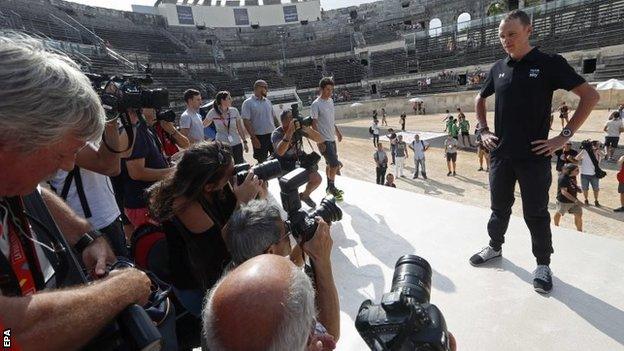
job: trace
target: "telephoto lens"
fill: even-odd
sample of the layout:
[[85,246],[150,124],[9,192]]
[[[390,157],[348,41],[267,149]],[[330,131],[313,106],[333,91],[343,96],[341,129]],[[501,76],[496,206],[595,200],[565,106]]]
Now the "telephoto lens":
[[404,255],[397,260],[393,277],[391,292],[402,292],[405,296],[413,298],[420,303],[429,303],[430,299],[432,271],[430,264],[424,259],[415,255]]
[[342,212],[340,208],[336,204],[336,200],[332,195],[325,197],[315,211],[310,214],[310,218],[321,217],[328,224],[332,222],[340,221],[342,218]]
[[235,165],[234,169],[237,177],[237,184],[243,183],[250,170],[261,180],[266,181],[277,178],[282,174],[282,169],[280,164],[278,160],[269,160],[255,166],[251,167],[247,164],[243,164]]

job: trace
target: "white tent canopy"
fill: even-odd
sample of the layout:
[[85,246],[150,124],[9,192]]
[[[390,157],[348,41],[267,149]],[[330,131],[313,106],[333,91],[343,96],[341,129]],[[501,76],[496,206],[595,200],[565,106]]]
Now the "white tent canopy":
[[624,81],[615,79],[611,79],[606,81],[598,83],[596,89],[604,91],[609,90],[624,90]]

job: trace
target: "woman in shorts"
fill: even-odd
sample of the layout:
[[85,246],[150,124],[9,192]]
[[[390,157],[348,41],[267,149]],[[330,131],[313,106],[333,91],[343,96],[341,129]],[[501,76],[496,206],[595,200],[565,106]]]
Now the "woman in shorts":
[[558,226],[563,215],[567,213],[573,214],[575,225],[578,231],[582,232],[582,202],[577,199],[577,195],[580,190],[577,184],[577,177],[580,171],[577,165],[569,163],[564,166],[558,180],[557,197],[557,211],[554,216],[553,220],[555,225]]

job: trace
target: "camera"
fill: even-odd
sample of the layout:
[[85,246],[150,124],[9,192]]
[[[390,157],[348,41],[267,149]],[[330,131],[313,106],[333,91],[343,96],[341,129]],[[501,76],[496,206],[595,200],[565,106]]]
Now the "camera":
[[311,170],[304,168],[298,168],[279,178],[280,190],[280,194],[282,205],[288,216],[287,222],[293,235],[298,241],[302,243],[310,240],[314,235],[318,226],[316,219],[317,216],[322,218],[327,223],[338,221],[342,219],[342,211],[336,204],[334,196],[329,196],[323,199],[315,211],[309,213],[301,209],[301,202],[298,191],[299,187],[307,183],[309,179],[309,174]]
[[356,328],[371,350],[405,351],[409,350],[428,351],[450,351],[450,342],[445,320],[440,310],[434,305],[430,303],[430,296],[432,271],[428,261],[416,255],[404,255],[397,260],[392,282],[391,292],[384,294],[379,305],[373,304],[371,300],[366,300],[361,305],[355,323]]
[[156,117],[157,121],[162,121],[174,123],[176,116],[174,111],[169,109],[167,110],[157,112]]
[[281,165],[278,160],[269,160],[262,163],[252,167],[247,163],[239,164],[234,166],[234,174],[236,174],[237,180],[237,184],[243,183],[250,170],[261,180],[266,181],[277,178],[281,175],[282,171]]
[[91,81],[93,87],[100,97],[107,116],[107,120],[112,120],[116,118],[121,114],[125,113],[128,108],[153,108],[159,110],[169,106],[169,92],[165,89],[146,89],[142,86],[152,84],[153,80],[150,75],[143,76],[133,75],[112,76],[87,73],[86,75]]
[[311,127],[312,125],[313,120],[311,116],[304,117],[300,116],[299,109],[299,105],[297,104],[292,104],[291,107],[295,129],[297,131],[298,131],[304,127]]

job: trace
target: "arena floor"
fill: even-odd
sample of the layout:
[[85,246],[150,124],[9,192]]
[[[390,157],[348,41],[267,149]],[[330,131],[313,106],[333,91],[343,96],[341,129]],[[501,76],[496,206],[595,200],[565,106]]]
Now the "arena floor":
[[[471,267],[467,258],[488,243],[485,228],[489,213],[487,209],[462,204],[398,189],[382,188],[372,183],[341,177],[342,187],[347,195],[341,205],[344,219],[332,225],[333,250],[332,257],[334,276],[339,295],[341,315],[341,337],[336,350],[362,351],[368,349],[354,327],[354,321],[361,303],[368,298],[378,303],[384,293],[390,290],[396,260],[404,254],[417,254],[428,260],[432,268],[431,302],[437,305],[443,313],[449,330],[456,336],[459,350],[509,351],[540,350],[624,350],[624,301],[621,297],[624,272],[624,242],[560,228],[553,230],[553,244],[555,251],[551,266],[554,276],[554,288],[550,295],[544,296],[533,291],[532,278],[535,262],[531,252],[530,237],[521,217],[512,218],[507,235],[502,258],[478,268]],[[276,181],[270,181],[271,193],[279,198],[279,188]],[[318,202],[324,194],[317,192],[312,197]]]
[[[458,155],[456,177],[446,177],[447,169],[443,149],[437,146],[439,142],[433,144],[427,153],[427,172],[430,180],[413,180],[409,178],[400,178],[395,181],[398,188],[464,204],[485,208],[490,207],[488,176],[487,172],[478,172],[478,160],[475,151],[460,151]],[[368,117],[355,120],[339,121],[339,126],[344,130],[345,138],[339,145],[339,156],[344,165],[341,174],[354,178],[375,183],[375,166],[372,157],[374,150],[368,129],[372,119]],[[624,214],[614,213],[612,209],[619,207],[615,164],[603,162],[603,166],[608,173],[607,177],[602,179],[600,196],[601,208],[593,206],[585,207],[583,218],[584,232],[624,240],[624,232],[623,228]],[[589,138],[604,141],[603,129],[608,111],[594,111],[578,133],[573,138],[574,143]],[[444,114],[419,116],[407,115],[406,130],[411,131],[442,133],[444,126],[443,122]],[[574,229],[573,216],[565,215],[561,222],[561,227]],[[551,188],[551,201],[549,206],[552,214],[555,208],[556,181]],[[522,217],[521,200],[518,198],[513,207],[514,216]],[[400,129],[398,116],[388,117],[389,127]],[[556,116],[551,134],[556,135],[562,130],[559,120]],[[406,162],[408,175],[413,173],[413,161],[411,155]],[[466,113],[473,131],[476,118],[474,113]],[[488,114],[489,124],[493,126],[493,112]],[[553,164],[553,181],[557,175]],[[621,155],[624,151],[620,148],[615,155]],[[593,196],[590,189],[590,201],[593,205]],[[388,172],[394,173],[394,167],[389,167]],[[337,186],[341,188],[341,180],[337,179]],[[350,196],[346,192],[345,199]]]

